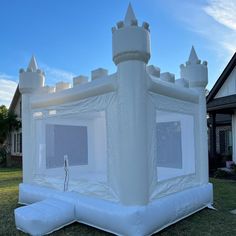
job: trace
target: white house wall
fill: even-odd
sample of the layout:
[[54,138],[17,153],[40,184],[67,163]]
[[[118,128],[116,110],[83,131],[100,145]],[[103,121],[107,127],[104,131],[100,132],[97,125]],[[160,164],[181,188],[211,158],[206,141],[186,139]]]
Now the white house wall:
[[19,98],[15,107],[14,112],[17,116],[17,117],[21,118],[21,95],[20,98]]
[[218,98],[227,96],[236,94],[236,68],[234,68],[234,69],[228,77],[227,79],[222,86],[215,96],[215,98]]
[[232,153],[232,159],[236,164],[236,117],[235,113],[233,114],[232,115],[232,150],[233,148]]

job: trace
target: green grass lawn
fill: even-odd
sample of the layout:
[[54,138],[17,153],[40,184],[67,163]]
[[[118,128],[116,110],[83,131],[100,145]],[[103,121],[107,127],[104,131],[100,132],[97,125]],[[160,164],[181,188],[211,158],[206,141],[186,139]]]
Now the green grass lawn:
[[[163,236],[183,235],[190,236],[210,236],[230,236],[236,235],[236,215],[233,215],[228,211],[236,209],[236,181],[215,179],[211,179],[211,181],[214,185],[214,207],[217,208],[217,211],[205,209],[175,224],[160,232],[158,235]],[[21,181],[22,173],[19,169],[0,169],[0,236],[11,235],[9,236],[20,235],[27,235],[16,230],[14,222],[13,210],[20,205],[17,204],[18,196],[18,185]],[[52,234],[53,236],[73,235],[91,236],[110,235],[104,232],[82,224],[75,223]]]

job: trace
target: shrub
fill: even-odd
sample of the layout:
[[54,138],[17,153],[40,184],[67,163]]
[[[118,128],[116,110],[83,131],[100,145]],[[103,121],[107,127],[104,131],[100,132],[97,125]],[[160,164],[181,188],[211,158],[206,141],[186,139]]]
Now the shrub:
[[232,164],[231,164],[230,168],[232,169],[234,174],[236,174],[236,164],[234,163]]
[[0,149],[0,166],[6,166],[7,152],[7,151],[5,146],[1,146]]
[[214,177],[217,178],[226,178],[232,175],[230,172],[219,169],[214,173]]

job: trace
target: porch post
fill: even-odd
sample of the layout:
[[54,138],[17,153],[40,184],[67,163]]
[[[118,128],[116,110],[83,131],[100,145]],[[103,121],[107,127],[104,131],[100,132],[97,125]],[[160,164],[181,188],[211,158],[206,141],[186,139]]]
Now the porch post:
[[232,114],[232,159],[236,164],[236,114],[234,114],[236,113]]
[[214,113],[210,113],[211,126],[210,129],[210,158],[211,162],[215,163],[216,161],[216,114]]

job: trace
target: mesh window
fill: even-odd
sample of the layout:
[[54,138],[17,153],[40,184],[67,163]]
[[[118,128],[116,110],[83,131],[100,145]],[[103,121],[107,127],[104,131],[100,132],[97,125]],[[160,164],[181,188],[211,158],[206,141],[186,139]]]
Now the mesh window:
[[176,168],[181,169],[182,167],[182,153],[181,132],[181,125],[179,121],[176,121],[172,122],[163,122],[157,123],[157,166],[160,167]]
[[69,164],[70,166],[83,165],[88,165],[88,143],[87,126],[77,126],[61,125],[57,125],[47,124],[46,127],[46,168],[52,168],[63,167],[64,159],[64,155],[68,155]]

